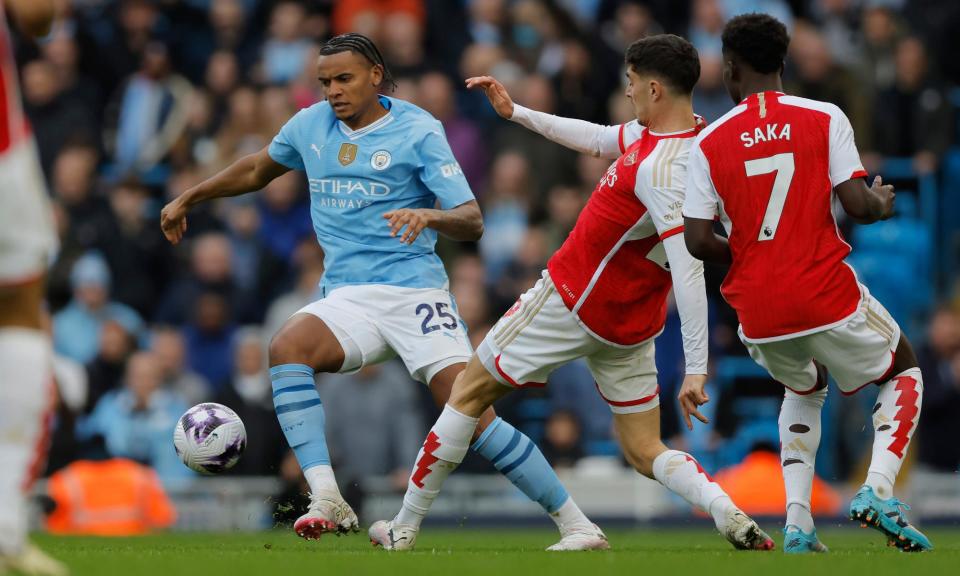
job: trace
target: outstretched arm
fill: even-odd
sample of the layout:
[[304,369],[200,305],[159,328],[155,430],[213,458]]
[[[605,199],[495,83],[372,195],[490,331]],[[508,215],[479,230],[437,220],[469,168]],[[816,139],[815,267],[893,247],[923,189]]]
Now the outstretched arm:
[[217,198],[236,196],[259,190],[266,186],[269,182],[291,169],[273,160],[265,148],[258,152],[241,158],[214,176],[191,188],[165,206],[161,213],[161,227],[166,238],[174,244],[178,243],[187,229],[186,214],[192,206]]
[[515,104],[503,85],[493,77],[487,76],[467,78],[466,85],[469,89],[478,88],[483,89],[494,110],[502,117],[515,122],[568,148],[590,155],[614,159],[622,155],[621,126],[604,126],[580,120],[561,117],[532,110]]
[[886,220],[893,215],[895,196],[894,187],[890,185],[882,185],[882,179],[878,174],[871,187],[867,187],[865,181],[861,178],[854,178],[841,183],[834,188],[846,213],[855,221],[861,224],[870,224],[880,220]]
[[478,241],[483,234],[483,221],[481,212],[477,201],[473,200],[450,209],[401,209],[388,212],[383,216],[391,227],[391,237],[401,234],[400,241],[411,245],[425,228],[430,228],[449,238],[458,241]]

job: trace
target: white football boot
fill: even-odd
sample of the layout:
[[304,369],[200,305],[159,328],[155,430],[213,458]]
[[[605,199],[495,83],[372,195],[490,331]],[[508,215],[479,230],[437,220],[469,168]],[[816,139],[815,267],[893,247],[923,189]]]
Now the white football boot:
[[376,522],[369,528],[368,533],[371,543],[375,546],[382,546],[385,550],[396,551],[404,551],[413,550],[419,530],[413,526],[400,524],[394,525],[393,521],[385,521],[381,520]]
[[359,524],[356,514],[338,492],[319,492],[310,494],[310,505],[307,512],[294,522],[294,530],[301,537],[308,540],[319,540],[324,533],[333,533],[339,535],[359,532]]
[[69,571],[65,565],[51,557],[31,543],[27,543],[23,550],[18,555],[0,555],[0,574],[5,574],[9,571],[15,574],[21,574],[25,576],[69,576]]
[[576,529],[562,536],[561,540],[546,549],[548,551],[573,551],[596,550],[606,550],[610,548],[607,538],[601,529],[597,525],[593,525],[580,529]]
[[765,532],[761,530],[757,523],[737,508],[731,508],[727,513],[725,529],[720,532],[737,550],[757,550],[768,551],[775,549],[775,543]]

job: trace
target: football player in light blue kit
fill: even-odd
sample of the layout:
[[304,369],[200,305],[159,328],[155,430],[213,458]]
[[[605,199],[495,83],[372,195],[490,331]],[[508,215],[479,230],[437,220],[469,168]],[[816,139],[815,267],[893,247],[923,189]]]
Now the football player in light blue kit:
[[[434,250],[437,232],[459,241],[476,241],[484,230],[480,209],[448,145],[441,124],[428,113],[410,103],[380,95],[380,87],[393,83],[373,42],[357,33],[334,37],[321,48],[317,69],[327,100],[297,112],[266,149],[243,158],[166,205],[161,216],[161,227],[169,241],[178,243],[186,230],[186,214],[190,207],[208,200],[254,192],[291,169],[307,172],[314,229],[325,254],[325,273],[320,286],[322,297],[293,315],[273,338],[269,349],[274,402],[278,419],[311,487],[310,510],[295,523],[295,531],[304,538],[316,539],[326,532],[342,533],[359,530],[357,517],[338,491],[324,436],[324,410],[314,382],[315,371],[347,373],[399,356],[412,377],[429,385],[438,407],[446,403],[454,381],[470,358],[471,348],[450,293],[444,267]],[[583,515],[532,441],[489,410],[481,418],[472,446],[553,517],[561,532],[560,549],[582,549],[601,532]]]

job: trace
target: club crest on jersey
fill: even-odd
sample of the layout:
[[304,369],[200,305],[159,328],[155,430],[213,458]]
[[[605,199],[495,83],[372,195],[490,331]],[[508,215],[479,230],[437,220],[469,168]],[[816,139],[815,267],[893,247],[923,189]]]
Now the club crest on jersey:
[[392,160],[391,154],[385,150],[379,150],[374,153],[371,158],[371,167],[375,170],[384,170],[389,166]]
[[358,146],[356,144],[348,143],[343,143],[340,148],[338,154],[338,160],[342,166],[346,166],[352,163],[356,158],[358,150]]
[[624,166],[631,166],[637,162],[638,155],[638,151],[632,151],[624,160]]

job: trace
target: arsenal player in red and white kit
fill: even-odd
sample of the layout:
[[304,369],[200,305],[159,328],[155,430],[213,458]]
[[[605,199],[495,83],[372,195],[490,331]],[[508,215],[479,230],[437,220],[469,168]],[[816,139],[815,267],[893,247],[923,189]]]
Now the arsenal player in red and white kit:
[[[581,131],[581,147],[601,153],[615,145],[625,153],[608,168],[563,246],[550,260],[542,277],[492,328],[457,381],[446,408],[430,432],[419,456],[400,512],[392,521],[375,523],[370,530],[371,541],[393,550],[412,549],[421,522],[447,475],[462,461],[479,417],[494,401],[516,388],[543,386],[549,374],[561,365],[584,357],[596,381],[598,391],[611,407],[624,454],[636,469],[712,515],[719,530],[736,548],[771,550],[774,542],[740,510],[689,454],[667,448],[660,440],[659,392],[654,361],[654,339],[663,329],[668,294],[672,286],[680,312],[687,371],[685,386],[702,396],[707,369],[707,313],[702,264],[691,257],[684,246],[682,217],[688,152],[704,122],[693,114],[690,94],[699,77],[699,58],[688,41],[673,35],[657,35],[634,42],[626,53],[629,83],[627,92],[638,118],[625,142],[624,129],[610,129],[543,116],[536,118],[551,135]],[[501,86],[490,79],[476,79],[473,83],[509,100]],[[512,117],[517,110],[501,110],[502,115]]]
[[55,11],[53,0],[0,0],[0,177],[2,184],[0,191],[0,504],[0,573],[11,572],[50,575],[64,574],[66,570],[60,563],[50,558],[27,540],[27,492],[35,475],[42,470],[46,449],[45,414],[52,405],[52,356],[50,339],[43,329],[42,307],[47,266],[57,245],[52,215],[32,133],[22,108],[10,27],[15,24],[25,33],[35,36],[47,34]]
[[[827,548],[817,539],[809,506],[814,463],[820,436],[820,413],[826,394],[826,368],[845,395],[872,383],[880,386],[873,417],[875,432],[873,456],[866,482],[850,506],[850,515],[882,531],[895,545],[908,550],[930,549],[930,541],[906,521],[899,501],[893,498],[893,486],[920,414],[922,379],[912,348],[892,317],[861,283],[845,259],[851,249],[841,236],[831,208],[835,197],[854,220],[868,224],[892,216],[894,193],[877,178],[868,188],[849,120],[836,105],[783,94],[780,77],[789,40],[784,25],[768,15],[750,14],[731,19],[723,32],[725,82],[737,106],[699,134],[690,153],[687,197],[684,206],[686,244],[693,255],[703,260],[731,264],[721,292],[740,317],[740,336],[751,356],[787,388],[780,416],[781,456],[787,495],[786,552],[822,552]],[[719,216],[728,238],[714,235],[714,216]]]

